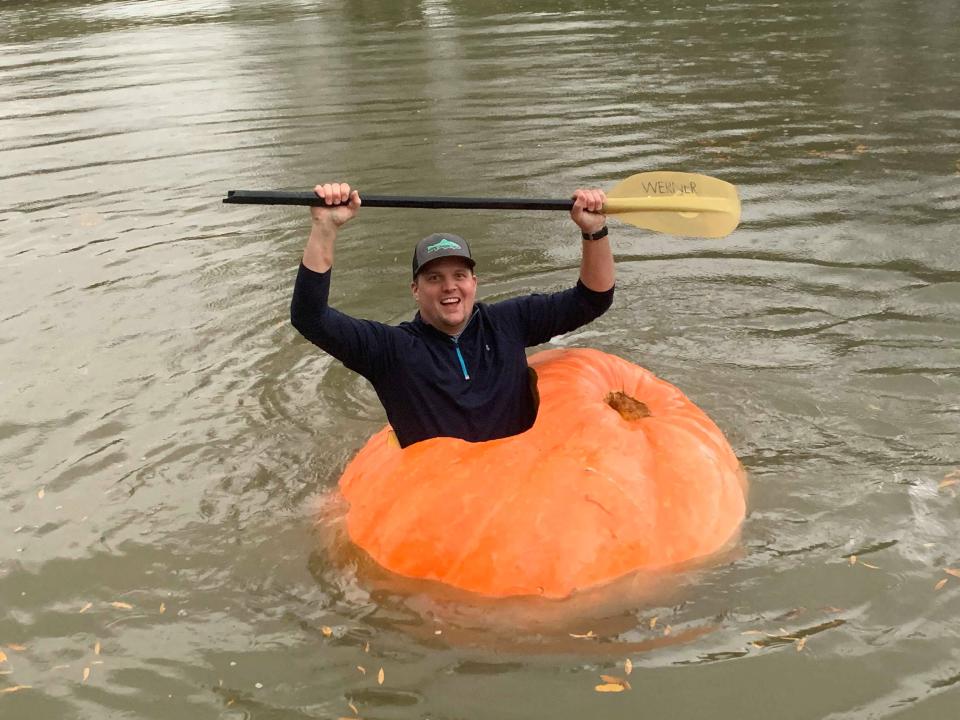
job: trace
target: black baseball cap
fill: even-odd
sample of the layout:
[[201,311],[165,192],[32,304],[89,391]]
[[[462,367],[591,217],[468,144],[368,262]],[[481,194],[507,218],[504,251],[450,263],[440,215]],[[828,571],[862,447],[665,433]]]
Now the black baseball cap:
[[412,270],[414,279],[426,264],[436,259],[444,257],[461,257],[465,259],[471,269],[476,265],[472,257],[469,246],[463,238],[457,235],[448,233],[434,233],[420,240],[415,248],[412,261]]

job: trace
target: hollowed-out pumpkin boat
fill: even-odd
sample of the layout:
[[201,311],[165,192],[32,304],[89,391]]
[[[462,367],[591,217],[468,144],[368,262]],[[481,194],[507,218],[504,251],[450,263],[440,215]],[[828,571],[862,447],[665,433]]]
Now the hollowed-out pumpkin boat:
[[476,593],[499,597],[525,595],[561,598],[638,571],[664,569],[706,557],[726,548],[736,537],[745,512],[746,482],[739,462],[718,427],[677,388],[625,360],[592,349],[546,350],[529,358],[537,375],[540,404],[534,427],[518,436],[478,443],[439,437],[401,449],[388,426],[372,437],[348,465],[339,483],[349,507],[345,521],[349,538],[384,568],[404,576],[433,580]]

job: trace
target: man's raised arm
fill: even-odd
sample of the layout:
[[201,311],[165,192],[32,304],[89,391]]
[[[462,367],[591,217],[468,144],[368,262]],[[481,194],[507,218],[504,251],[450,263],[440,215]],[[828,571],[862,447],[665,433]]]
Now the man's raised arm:
[[571,217],[581,230],[583,238],[580,280],[587,288],[599,292],[606,292],[615,286],[615,269],[611,247],[607,236],[606,217],[601,211],[607,196],[601,189],[579,189],[573,194],[574,204],[570,213]]
[[[328,183],[315,185],[314,192],[325,201],[326,206],[311,207],[312,227],[304,252],[302,263],[309,269],[319,273],[327,272],[333,266],[334,246],[338,228],[357,215],[361,202],[357,191],[351,191],[348,183]],[[349,204],[339,205],[349,200]]]

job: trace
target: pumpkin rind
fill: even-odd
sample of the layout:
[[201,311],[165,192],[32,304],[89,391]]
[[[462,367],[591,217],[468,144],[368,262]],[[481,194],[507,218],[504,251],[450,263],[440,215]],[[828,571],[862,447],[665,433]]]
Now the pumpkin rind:
[[[404,576],[434,580],[488,596],[536,595],[559,598],[639,570],[655,570],[704,557],[723,549],[735,538],[745,512],[745,480],[738,460],[718,427],[677,388],[638,366],[594,349],[546,350],[529,358],[538,376],[540,404],[535,426],[520,435],[476,444],[453,438],[433,438],[400,450],[388,426],[373,436],[346,468],[339,487],[349,506],[346,519],[349,538],[383,567]],[[645,404],[651,416],[627,421],[604,400],[618,390]]]

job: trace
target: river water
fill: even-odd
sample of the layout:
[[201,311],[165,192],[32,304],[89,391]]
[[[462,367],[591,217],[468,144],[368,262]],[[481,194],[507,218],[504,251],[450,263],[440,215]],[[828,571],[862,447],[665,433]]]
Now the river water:
[[[0,654],[0,718],[584,718],[945,718],[960,708],[960,592],[958,530],[960,395],[960,132],[960,7],[952,0],[788,3],[474,2],[463,0],[150,0],[122,2],[0,3]],[[610,313],[552,344],[595,347],[640,363],[681,388],[723,428],[751,477],[750,504],[739,553],[701,571],[679,575],[658,595],[607,606],[472,606],[378,584],[335,562],[315,527],[316,508],[351,456],[385,420],[370,386],[301,339],[288,323],[289,297],[309,223],[305,209],[221,205],[227,189],[308,188],[321,179],[343,179],[370,193],[563,197],[580,184],[605,186],[646,169],[700,172],[737,184],[745,207],[740,229],[723,240],[680,239],[612,223],[619,287]],[[413,315],[407,275],[413,241],[441,228],[472,239],[484,300],[564,288],[575,280],[580,240],[564,214],[370,209],[340,235],[332,302],[349,313],[395,323]],[[596,693],[601,674],[625,678],[630,658],[629,691]]]

